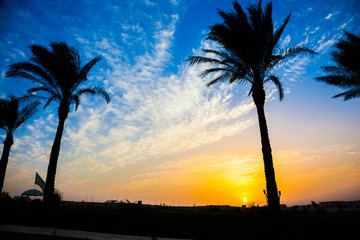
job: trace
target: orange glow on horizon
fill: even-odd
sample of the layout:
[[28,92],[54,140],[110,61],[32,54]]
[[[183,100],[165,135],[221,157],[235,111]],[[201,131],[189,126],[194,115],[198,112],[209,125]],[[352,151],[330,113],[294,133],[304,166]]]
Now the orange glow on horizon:
[[[162,201],[167,204],[194,205],[225,205],[240,206],[245,204],[266,205],[266,200],[263,191],[266,187],[261,155],[250,155],[244,156],[236,154],[229,154],[207,155],[203,154],[175,161],[170,161],[165,164],[147,169],[147,176],[134,176],[137,181],[127,184],[127,191],[123,184],[112,187],[119,191],[129,192],[129,189],[134,189],[141,194],[144,202],[153,203]],[[332,186],[338,189],[344,186],[350,189],[354,187],[354,183],[360,181],[360,166],[356,154],[349,154],[347,162],[343,163],[339,158],[346,156],[346,152],[350,148],[346,146],[334,146],[333,148],[306,150],[283,151],[274,153],[274,163],[278,188],[282,193],[281,202],[286,204],[307,203],[314,199],[336,199],[328,197],[324,190],[326,186]],[[328,158],[328,165],[321,168],[314,168],[317,158]],[[346,175],[350,171],[354,174]]]

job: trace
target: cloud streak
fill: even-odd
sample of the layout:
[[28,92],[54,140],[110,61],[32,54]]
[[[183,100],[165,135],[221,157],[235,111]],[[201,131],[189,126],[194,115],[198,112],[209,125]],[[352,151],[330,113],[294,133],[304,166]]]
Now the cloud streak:
[[[226,137],[238,134],[256,123],[256,119],[249,113],[255,108],[250,98],[234,98],[232,87],[225,84],[209,89],[205,87],[207,81],[198,77],[204,66],[187,66],[183,64],[179,67],[176,73],[165,74],[164,71],[173,57],[171,51],[179,15],[172,14],[167,22],[154,21],[156,27],[153,33],[153,43],[149,44],[150,48],[141,55],[137,55],[132,62],[127,60],[117,42],[110,38],[102,38],[95,42],[80,35],[76,35],[76,40],[83,44],[87,50],[86,54],[89,58],[101,54],[109,67],[109,70],[94,70],[91,75],[92,83],[105,80],[104,88],[111,94],[112,100],[110,105],[104,105],[101,99],[89,98],[84,98],[78,110],[70,113],[67,121],[60,154],[57,183],[62,189],[72,192],[70,185],[76,181],[78,187],[84,188],[94,183],[95,179],[114,171],[126,171],[126,167],[142,162],[153,161],[173,154],[184,153],[198,147],[219,141]],[[49,144],[43,145],[39,142],[33,142],[31,137],[21,136],[18,141],[21,146],[29,146],[19,149],[12,157],[13,159],[20,158],[29,161],[33,159],[41,159],[44,166],[40,168],[40,174],[46,176],[46,163],[54,132],[52,131],[43,136]],[[47,120],[41,117],[28,130],[29,135],[40,134],[39,131]],[[135,25],[124,25],[125,30],[134,30],[136,35],[141,26]],[[51,114],[52,127],[56,128],[57,119],[55,114]],[[203,42],[199,49],[205,48],[208,43]],[[23,149],[30,149],[30,155]]]
[[[82,149],[92,149],[97,148],[90,143],[88,139],[99,143],[103,142],[107,147],[98,151],[97,156],[107,162],[124,166],[131,163],[191,149],[220,140],[226,136],[231,136],[244,130],[255,123],[253,117],[246,116],[254,107],[249,98],[232,107],[232,101],[231,86],[222,85],[218,88],[210,89],[205,89],[205,81],[198,76],[202,70],[200,66],[189,67],[184,65],[179,69],[178,73],[167,76],[161,74],[171,57],[171,42],[173,38],[177,16],[175,15],[168,26],[160,26],[158,31],[154,33],[155,44],[152,50],[137,58],[134,66],[112,63],[113,56],[105,56],[114,70],[107,76],[109,83],[108,89],[113,92],[122,92],[122,96],[115,96],[111,105],[100,110],[92,110],[80,109],[83,111],[78,130],[74,129],[68,133],[68,141]],[[109,127],[100,131],[106,123],[111,123]],[[110,44],[107,52],[112,52]],[[77,155],[81,158],[80,151]]]

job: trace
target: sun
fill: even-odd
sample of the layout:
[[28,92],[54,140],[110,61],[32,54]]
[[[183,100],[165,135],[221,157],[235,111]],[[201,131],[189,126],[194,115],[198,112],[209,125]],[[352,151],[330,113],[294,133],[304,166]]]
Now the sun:
[[243,198],[243,202],[246,203],[247,201],[247,199],[245,198]]

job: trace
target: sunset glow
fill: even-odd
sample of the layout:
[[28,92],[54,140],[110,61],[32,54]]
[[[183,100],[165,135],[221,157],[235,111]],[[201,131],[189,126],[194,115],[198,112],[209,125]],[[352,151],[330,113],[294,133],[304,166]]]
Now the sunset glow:
[[[108,105],[94,97],[84,97],[77,111],[73,107],[66,122],[62,141],[55,186],[63,193],[64,201],[105,201],[110,199],[136,201],[152,204],[183,205],[226,205],[239,206],[251,204],[266,205],[266,197],[262,191],[266,188],[257,113],[249,93],[249,85],[229,85],[225,83],[209,87],[205,86],[209,79],[204,79],[199,76],[204,66],[186,66],[185,57],[200,53],[203,48],[216,47],[214,43],[205,40],[208,27],[221,21],[216,9],[228,10],[232,8],[232,1],[177,0],[159,1],[140,0],[134,1],[18,1],[4,0],[0,5],[0,24],[2,32],[0,44],[0,94],[2,98],[10,94],[20,96],[33,86],[31,82],[20,78],[4,78],[9,64],[28,60],[31,56],[28,46],[32,44],[47,46],[54,41],[64,41],[80,51],[82,64],[99,55],[103,58],[89,73],[89,82],[102,87],[109,93],[112,102]],[[278,188],[281,192],[281,203],[291,205],[330,200],[360,200],[360,99],[345,101],[330,98],[340,90],[313,79],[323,74],[320,67],[331,63],[330,53],[336,41],[343,37],[343,30],[360,34],[360,1],[300,1],[284,0],[273,2],[273,19],[278,24],[292,11],[292,16],[281,38],[280,47],[303,45],[318,52],[317,57],[300,56],[279,66],[276,70],[284,84],[285,98],[279,103],[276,87],[266,84],[267,101],[265,108]],[[53,104],[44,110],[40,110],[29,122],[15,132],[3,189],[14,197],[31,188],[37,188],[34,184],[35,171],[45,179],[50,151],[57,125],[57,105]],[[244,8],[253,1],[239,1]],[[6,136],[1,132],[1,142]]]

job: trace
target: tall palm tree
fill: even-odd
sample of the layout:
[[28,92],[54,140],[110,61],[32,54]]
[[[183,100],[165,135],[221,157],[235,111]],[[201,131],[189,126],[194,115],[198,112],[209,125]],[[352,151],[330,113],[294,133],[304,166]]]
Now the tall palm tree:
[[201,73],[201,77],[210,76],[213,78],[207,85],[208,87],[219,82],[223,82],[244,84],[249,83],[251,86],[249,93],[252,97],[257,110],[261,139],[265,174],[269,208],[271,212],[278,212],[280,204],[276,181],[271,149],[264,109],[264,105],[266,98],[266,94],[264,88],[264,84],[268,82],[275,84],[279,93],[280,101],[284,98],[284,93],[280,79],[272,73],[272,68],[288,59],[303,53],[312,54],[316,53],[309,49],[299,45],[282,50],[279,49],[279,41],[284,29],[290,18],[290,13],[275,31],[272,19],[272,2],[268,3],[264,13],[261,7],[261,1],[256,5],[251,5],[247,8],[248,12],[248,17],[236,0],[233,4],[234,11],[226,12],[218,9],[218,14],[222,17],[223,23],[212,25],[206,39],[216,42],[220,46],[219,49],[203,49],[204,54],[211,54],[211,57],[199,56],[192,56],[187,58],[188,64],[207,64],[208,68]]
[[58,117],[59,121],[54,141],[52,146],[47,173],[44,195],[44,204],[52,204],[57,164],[65,121],[70,111],[70,105],[75,104],[76,111],[80,103],[80,97],[83,95],[97,95],[103,97],[109,104],[110,98],[104,89],[97,87],[80,87],[88,80],[87,76],[92,67],[102,58],[96,57],[81,67],[80,56],[77,50],[63,42],[57,43],[55,42],[50,44],[51,50],[38,45],[31,45],[30,48],[33,55],[28,62],[24,62],[12,64],[6,74],[9,77],[22,77],[30,80],[39,86],[28,90],[29,96],[37,98],[46,101],[44,109],[52,102],[56,102],[59,104],[58,111]]
[[6,137],[4,142],[4,146],[0,162],[0,194],[2,191],[3,185],[11,147],[13,144],[13,135],[16,129],[22,125],[37,112],[37,107],[40,103],[36,101],[24,101],[24,98],[18,97],[18,98],[12,95],[8,95],[9,99],[0,99],[0,128],[6,132]]
[[323,66],[322,69],[329,75],[315,78],[319,81],[327,82],[328,84],[338,86],[346,91],[332,97],[334,98],[343,97],[345,101],[351,99],[360,97],[360,36],[344,31],[346,36],[347,40],[339,40],[336,44],[337,51],[331,51],[332,59],[338,66]]

